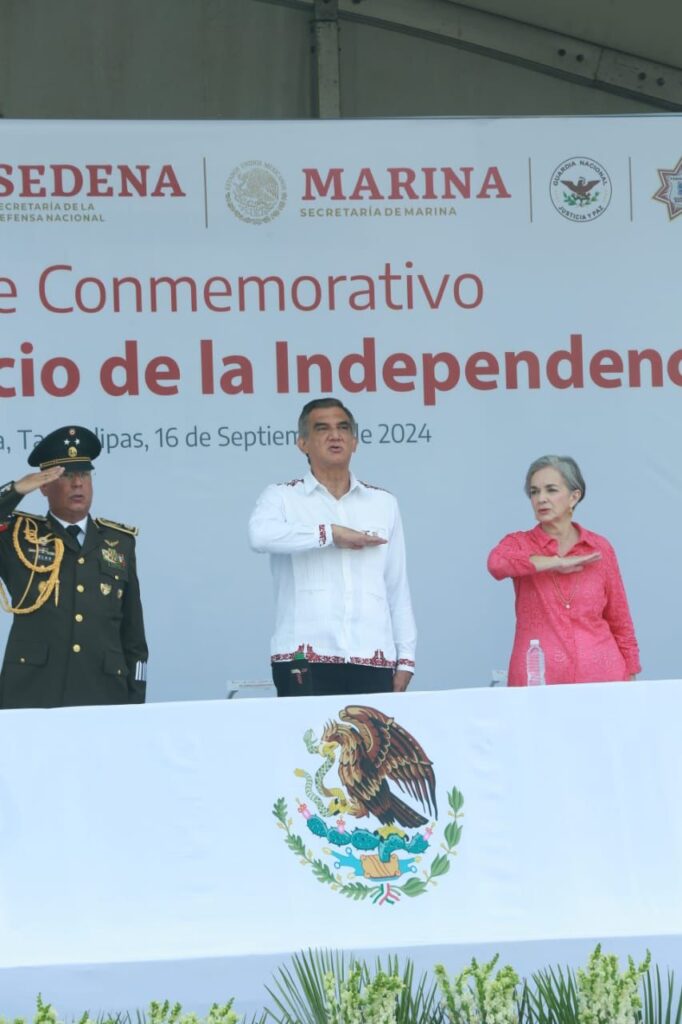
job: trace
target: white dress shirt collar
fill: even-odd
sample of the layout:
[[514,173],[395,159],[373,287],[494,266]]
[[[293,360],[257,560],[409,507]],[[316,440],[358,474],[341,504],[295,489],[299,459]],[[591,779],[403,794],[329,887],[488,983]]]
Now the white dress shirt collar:
[[[306,494],[312,494],[316,489],[320,489],[329,494],[330,493],[324,484],[315,477],[311,470],[309,471],[303,479],[304,490]],[[360,481],[355,477],[351,470],[349,471],[350,483],[348,491],[344,494],[350,494],[360,485]]]
[[77,522],[72,524],[61,519],[51,512],[52,518],[61,525],[65,531],[69,525],[75,525],[79,527],[84,537],[87,531],[88,518],[87,514],[84,518]]

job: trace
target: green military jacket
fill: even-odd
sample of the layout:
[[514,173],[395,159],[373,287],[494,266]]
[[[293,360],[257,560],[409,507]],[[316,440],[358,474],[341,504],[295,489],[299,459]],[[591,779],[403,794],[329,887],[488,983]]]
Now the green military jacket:
[[82,546],[50,515],[42,516],[14,511],[21,499],[11,483],[0,488],[0,575],[9,593],[3,595],[3,605],[13,605],[13,620],[0,676],[0,708],[17,708],[139,703],[145,700],[147,649],[136,564],[134,531],[109,521],[89,518]]

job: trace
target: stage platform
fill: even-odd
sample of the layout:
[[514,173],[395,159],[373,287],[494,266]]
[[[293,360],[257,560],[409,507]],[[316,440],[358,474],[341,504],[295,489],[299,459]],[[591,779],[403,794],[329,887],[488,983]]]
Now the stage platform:
[[[641,956],[647,947],[657,962],[682,970],[682,760],[679,741],[682,683],[667,681],[521,689],[474,689],[366,697],[359,709],[340,698],[171,703],[142,706],[3,712],[0,716],[0,1014],[29,1014],[39,991],[63,1016],[142,1008],[152,999],[170,998],[197,1012],[235,995],[237,1011],[248,1016],[268,1003],[265,985],[292,953],[310,947],[336,948],[363,954],[399,953],[427,968],[440,961],[454,971],[471,958],[498,952],[524,974],[549,963],[581,963],[598,940],[609,950]],[[362,791],[339,772],[339,755],[355,743],[366,774],[382,774],[368,740],[371,735],[386,744],[387,761],[411,765],[412,788],[398,789],[395,770],[386,784],[411,810],[412,824],[392,829],[376,802],[361,816]],[[428,761],[436,778],[434,801]]]

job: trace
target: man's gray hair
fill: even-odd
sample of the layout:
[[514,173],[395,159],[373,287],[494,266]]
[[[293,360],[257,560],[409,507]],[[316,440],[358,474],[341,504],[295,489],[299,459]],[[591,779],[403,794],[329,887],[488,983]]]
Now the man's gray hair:
[[580,491],[579,503],[585,497],[586,489],[585,482],[577,462],[569,456],[546,455],[537,459],[532,463],[527,471],[524,488],[526,495],[530,498],[530,483],[534,474],[543,468],[553,468],[559,472],[570,491]]
[[303,408],[299,417],[298,424],[298,433],[300,437],[304,438],[308,436],[309,424],[309,416],[315,409],[336,408],[340,408],[346,415],[351,425],[353,436],[357,438],[358,432],[357,424],[352,414],[343,404],[340,400],[333,398],[322,398],[309,401]]

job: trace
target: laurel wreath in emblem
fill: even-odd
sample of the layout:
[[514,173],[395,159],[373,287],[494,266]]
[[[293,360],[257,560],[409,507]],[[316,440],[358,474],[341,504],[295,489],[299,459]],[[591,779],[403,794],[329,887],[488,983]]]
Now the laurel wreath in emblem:
[[[386,881],[372,885],[361,881],[344,881],[338,870],[334,871],[322,859],[314,857],[313,853],[306,845],[303,837],[292,831],[293,820],[289,815],[286,800],[282,797],[275,801],[272,812],[280,828],[285,831],[285,843],[304,865],[310,866],[317,880],[343,895],[356,901],[370,899],[372,903],[379,905],[393,905],[400,901],[401,896],[414,897],[425,894],[438,877],[445,875],[450,870],[450,858],[454,857],[462,834],[462,826],[458,819],[462,818],[463,796],[454,786],[448,794],[449,814],[454,820],[450,821],[444,831],[443,853],[437,854],[422,872],[422,878],[413,873],[403,884]],[[337,860],[333,866],[338,869],[342,863]],[[352,856],[348,848],[345,853],[346,858]],[[356,834],[367,830],[355,830]],[[332,851],[324,850],[328,854]]]
[[[426,858],[438,837],[434,766],[416,740],[394,719],[373,708],[352,705],[339,711],[340,722],[332,721],[326,725],[320,742],[309,728],[302,738],[308,753],[323,759],[314,773],[298,767],[293,774],[304,781],[306,802],[296,796],[297,810],[305,822],[307,836],[296,831],[286,798],[280,795],[271,809],[288,848],[297,856],[301,864],[311,868],[316,879],[347,898],[358,901],[369,899],[374,905],[395,905],[403,897],[423,896],[449,870],[462,835],[463,795],[455,785],[447,793],[450,821],[445,825],[439,851],[426,862]],[[330,785],[326,778],[334,768],[340,785]],[[352,819],[370,818],[368,826],[353,825]],[[325,844],[316,856],[311,844],[321,840]],[[409,802],[390,788],[389,781],[397,785]],[[431,820],[422,814],[422,809],[432,814]],[[410,804],[415,802],[421,804],[420,811]]]
[[268,223],[280,214],[286,203],[287,191],[284,180],[278,169],[271,164],[258,160],[252,160],[244,162],[232,170],[226,182],[225,191],[226,203],[235,216],[246,223],[255,224]]
[[574,195],[564,192],[563,195],[563,200],[568,206],[573,207],[575,206],[582,207],[594,204],[599,200],[601,194],[598,191],[586,196]]

